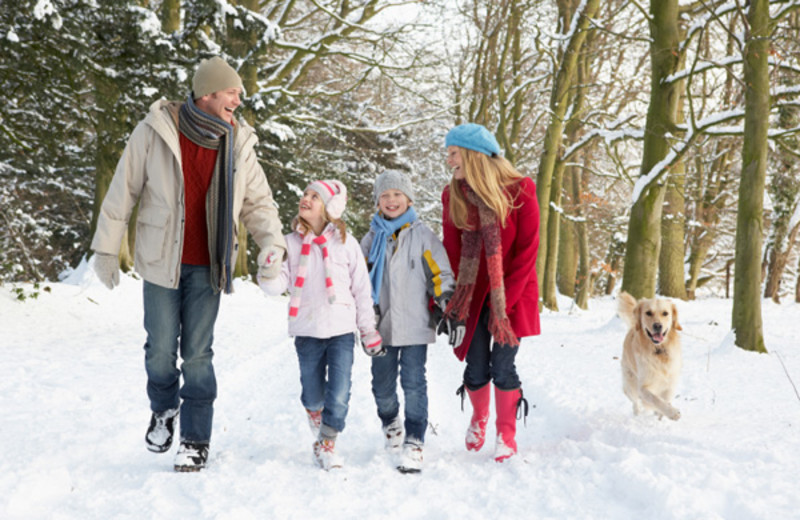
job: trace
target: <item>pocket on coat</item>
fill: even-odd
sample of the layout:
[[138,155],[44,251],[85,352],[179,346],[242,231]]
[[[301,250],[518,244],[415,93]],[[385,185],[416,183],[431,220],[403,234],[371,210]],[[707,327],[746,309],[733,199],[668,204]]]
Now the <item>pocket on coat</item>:
[[149,206],[140,209],[137,220],[135,246],[137,253],[141,259],[148,263],[155,263],[164,259],[166,250],[168,231],[168,226],[170,219],[170,212],[167,208],[156,206]]

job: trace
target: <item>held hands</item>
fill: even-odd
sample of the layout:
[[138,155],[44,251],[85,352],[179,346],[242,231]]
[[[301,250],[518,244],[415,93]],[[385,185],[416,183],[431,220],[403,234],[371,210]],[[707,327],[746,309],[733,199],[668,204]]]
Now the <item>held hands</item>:
[[110,290],[119,285],[120,278],[119,269],[119,260],[117,256],[109,254],[96,252],[94,258],[94,263],[93,268],[99,280]]
[[382,344],[382,338],[376,329],[369,332],[361,334],[361,339],[362,347],[367,355],[371,357],[382,356],[386,355],[386,351]]
[[268,246],[259,253],[257,261],[258,266],[258,277],[263,280],[271,280],[277,277],[280,273],[283,256],[284,253],[282,249],[276,246]]

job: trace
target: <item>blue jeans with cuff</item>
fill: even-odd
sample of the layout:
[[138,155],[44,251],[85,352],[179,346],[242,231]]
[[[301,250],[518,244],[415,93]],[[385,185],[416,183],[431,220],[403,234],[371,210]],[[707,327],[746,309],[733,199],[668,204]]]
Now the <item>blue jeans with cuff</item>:
[[[165,288],[145,281],[143,286],[144,322],[147,338],[144,346],[147,381],[147,392],[153,413],[180,407],[180,439],[205,444],[210,441],[213,416],[213,404],[217,396],[217,385],[212,360],[213,331],[219,308],[220,294],[215,294],[210,283],[210,267],[182,264],[178,289]],[[178,368],[178,354],[183,361]],[[182,374],[183,386],[179,385]]]
[[428,421],[428,403],[426,373],[427,344],[400,347],[386,346],[386,356],[372,358],[371,372],[372,376],[372,389],[377,407],[378,415],[385,427],[399,415],[399,402],[397,394],[397,379],[399,374],[405,402],[405,424],[406,439],[423,443]]
[[354,358],[355,333],[349,333],[329,338],[319,338],[300,336],[295,337],[295,345],[299,363],[302,389],[301,402],[306,409],[313,411],[322,410],[322,423],[340,432],[344,429],[349,405],[352,367]]

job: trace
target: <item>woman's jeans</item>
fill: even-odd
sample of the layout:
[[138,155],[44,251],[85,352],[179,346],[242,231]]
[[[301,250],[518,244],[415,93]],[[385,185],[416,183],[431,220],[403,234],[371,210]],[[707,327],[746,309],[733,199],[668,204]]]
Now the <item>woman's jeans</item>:
[[427,344],[400,347],[386,346],[386,355],[372,358],[371,370],[372,374],[372,390],[377,407],[378,415],[385,427],[399,415],[399,404],[397,390],[398,369],[405,402],[405,423],[406,439],[424,443],[424,437],[428,422],[428,403],[426,373]]
[[522,387],[515,365],[515,358],[519,348],[493,342],[488,327],[490,312],[488,305],[484,305],[468,350],[466,358],[466,367],[464,373],[464,385],[471,390],[477,390],[492,381],[498,389],[508,391]]
[[[183,264],[181,268],[180,281],[177,289],[169,289],[145,281],[143,290],[144,312],[144,326],[148,337],[144,346],[147,380],[147,392],[153,413],[180,407],[180,440],[208,443],[211,435],[214,401],[217,395],[217,385],[212,362],[213,331],[219,308],[220,294],[215,294],[210,284],[210,267]],[[179,370],[177,364],[178,352],[183,360]],[[183,375],[183,387],[179,385]]]
[[299,336],[295,338],[295,345],[299,363],[302,389],[301,402],[306,409],[312,411],[322,410],[322,423],[341,433],[344,428],[349,404],[351,384],[351,376],[354,354],[355,334],[349,333],[329,338],[318,338]]

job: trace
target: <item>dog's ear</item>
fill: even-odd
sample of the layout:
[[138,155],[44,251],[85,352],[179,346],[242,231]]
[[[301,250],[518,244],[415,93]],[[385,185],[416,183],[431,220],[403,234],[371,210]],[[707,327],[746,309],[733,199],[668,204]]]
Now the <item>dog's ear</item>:
[[682,328],[679,323],[678,318],[678,313],[677,306],[673,303],[671,304],[672,312],[672,316],[673,328],[681,332]]
[[633,313],[635,320],[635,324],[634,329],[638,332],[642,330],[641,320],[642,316],[643,308],[641,302],[637,302],[634,308]]

